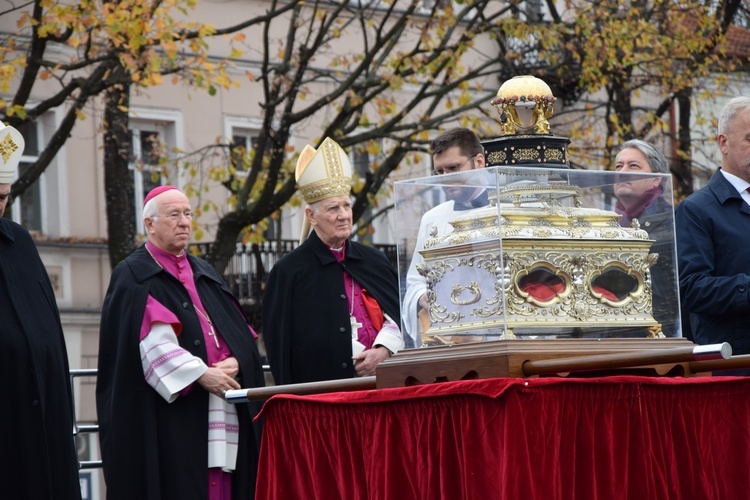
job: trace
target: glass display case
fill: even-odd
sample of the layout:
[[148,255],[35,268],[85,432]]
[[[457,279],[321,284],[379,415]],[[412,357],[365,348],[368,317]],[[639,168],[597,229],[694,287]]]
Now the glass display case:
[[[551,168],[494,166],[488,168],[396,182],[395,195],[403,330],[411,336],[417,347],[506,339],[657,337],[681,337],[672,199],[672,180],[669,174],[592,171]],[[644,191],[661,185],[662,197],[651,199],[639,218],[631,219],[617,207],[619,193]]]

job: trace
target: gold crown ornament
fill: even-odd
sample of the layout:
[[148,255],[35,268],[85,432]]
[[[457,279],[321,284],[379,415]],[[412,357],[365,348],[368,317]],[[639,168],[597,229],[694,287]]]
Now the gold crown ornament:
[[501,116],[502,128],[502,135],[516,134],[520,128],[522,133],[530,133],[532,129],[534,134],[550,134],[550,127],[547,120],[553,113],[556,100],[549,86],[542,80],[530,75],[520,75],[512,78],[501,85],[496,96],[491,102]]
[[13,127],[4,124],[0,121],[0,184],[9,184],[13,181],[16,171],[24,150],[25,142],[21,133]]
[[482,141],[487,166],[538,166],[548,168],[568,168],[568,147],[571,140],[550,134],[550,125],[547,119],[552,116],[556,100],[549,86],[541,79],[528,75],[514,77],[503,83],[491,103],[497,110],[500,115],[501,128],[499,137]]
[[326,138],[317,150],[310,145],[306,145],[297,161],[295,176],[300,191],[306,203],[310,204],[336,196],[350,196],[352,181],[352,168],[347,154],[337,143],[330,138]]

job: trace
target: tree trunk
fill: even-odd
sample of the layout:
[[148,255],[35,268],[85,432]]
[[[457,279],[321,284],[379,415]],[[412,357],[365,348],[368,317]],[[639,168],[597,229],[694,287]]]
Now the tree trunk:
[[676,94],[676,100],[678,104],[678,110],[679,114],[677,156],[675,163],[675,167],[677,180],[676,192],[678,199],[682,199],[693,193],[693,184],[691,148],[691,126],[690,124],[692,88],[687,88]]
[[110,262],[112,268],[135,250],[136,228],[135,224],[134,187],[128,167],[131,138],[129,130],[129,117],[128,113],[130,94],[130,85],[118,85],[106,91],[104,117],[105,124],[104,139],[104,163],[108,242]]
[[246,224],[239,219],[237,212],[229,212],[220,220],[215,240],[210,246],[206,261],[215,268],[218,273],[223,274],[230,260],[236,254],[237,239],[242,229]]

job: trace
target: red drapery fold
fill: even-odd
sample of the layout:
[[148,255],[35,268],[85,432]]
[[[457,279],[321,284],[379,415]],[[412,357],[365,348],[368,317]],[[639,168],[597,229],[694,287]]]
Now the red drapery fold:
[[256,499],[495,499],[542,498],[546,499],[687,498],[716,499],[746,498],[750,487],[750,379],[729,377],[661,378],[619,376],[593,379],[492,379],[444,383],[414,387],[302,397],[276,396],[267,402],[262,413],[266,416]]

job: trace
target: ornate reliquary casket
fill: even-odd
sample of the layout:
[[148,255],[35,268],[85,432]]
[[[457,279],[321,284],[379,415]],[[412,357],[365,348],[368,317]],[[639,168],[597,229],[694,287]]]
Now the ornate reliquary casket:
[[533,184],[491,189],[489,206],[467,211],[450,221],[451,231],[443,235],[434,230],[420,252],[426,262],[417,269],[426,280],[431,325],[422,337],[422,345],[524,337],[569,337],[608,336],[604,332],[620,326],[619,332],[633,331],[635,336],[661,337],[661,327],[652,314],[652,286],[650,270],[659,255],[650,253],[652,243],[647,232],[637,227],[621,227],[618,222],[619,215],[613,211],[583,207],[578,187],[564,184]]

